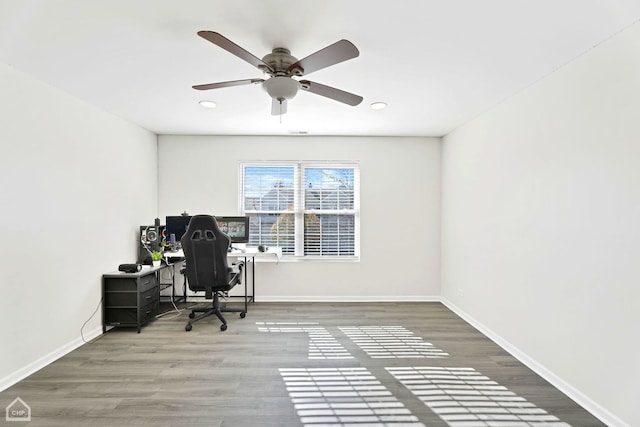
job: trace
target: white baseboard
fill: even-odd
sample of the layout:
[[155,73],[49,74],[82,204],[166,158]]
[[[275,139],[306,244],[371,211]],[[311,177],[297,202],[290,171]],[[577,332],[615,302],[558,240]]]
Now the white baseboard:
[[[29,376],[67,354],[86,343],[80,336],[72,341],[62,346],[46,355],[27,365],[15,372],[1,379],[0,380],[0,392],[5,390],[20,381]],[[84,334],[84,340],[89,341],[99,336],[102,332],[102,326],[96,328],[88,333]]]
[[350,303],[357,302],[441,302],[441,298],[437,296],[397,296],[340,296],[258,296],[256,300],[258,302],[346,302]]
[[476,320],[447,299],[443,297],[440,299],[443,304],[502,348],[565,394],[592,414],[601,421],[610,427],[631,427],[612,413],[598,404],[561,378],[513,345],[492,330]]

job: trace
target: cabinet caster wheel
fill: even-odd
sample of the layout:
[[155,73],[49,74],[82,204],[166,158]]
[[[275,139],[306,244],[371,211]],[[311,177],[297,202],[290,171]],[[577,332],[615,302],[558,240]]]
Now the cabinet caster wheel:
[[195,318],[195,313],[191,312],[192,313],[189,313],[188,317],[191,319]]
[[220,327],[220,330],[223,331],[227,330],[227,326],[226,324],[222,324]]
[[240,314],[240,318],[244,318],[246,317],[246,313],[245,312],[241,312]]
[[192,330],[192,326],[191,324],[187,324],[185,327],[185,331],[190,331]]

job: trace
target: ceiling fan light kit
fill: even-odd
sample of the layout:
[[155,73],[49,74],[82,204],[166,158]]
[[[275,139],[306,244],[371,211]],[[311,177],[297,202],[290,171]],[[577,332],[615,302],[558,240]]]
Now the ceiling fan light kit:
[[283,76],[276,76],[264,81],[262,84],[263,89],[268,93],[271,98],[281,102],[294,98],[301,86],[300,82],[291,78]]
[[276,48],[260,59],[218,33],[210,31],[199,31],[198,35],[249,63],[271,77],[267,79],[248,79],[206,84],[192,86],[197,90],[207,90],[235,86],[261,83],[263,88],[272,99],[272,115],[281,115],[287,112],[287,100],[294,98],[299,90],[303,90],[353,106],[361,104],[363,97],[328,86],[306,80],[299,81],[293,78],[302,76],[327,67],[359,56],[359,51],[352,43],[346,40],[341,40],[318,51],[300,60],[291,55],[288,49],[280,47]]

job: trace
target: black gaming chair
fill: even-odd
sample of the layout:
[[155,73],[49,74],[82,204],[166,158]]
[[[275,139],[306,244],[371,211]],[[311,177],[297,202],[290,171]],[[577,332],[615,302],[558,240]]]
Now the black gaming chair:
[[[247,313],[241,309],[232,309],[222,306],[220,302],[220,295],[225,293],[241,282],[241,275],[244,263],[233,264],[237,268],[229,268],[227,261],[227,254],[231,239],[220,230],[214,217],[209,215],[196,215],[191,218],[187,230],[180,240],[185,256],[185,270],[189,288],[193,291],[205,291],[205,299],[213,299],[212,305],[205,308],[195,308],[189,315],[190,320],[185,327],[185,331],[191,331],[192,323],[212,315],[216,315],[222,323],[220,329],[224,332],[227,328],[227,323],[221,312],[239,312],[242,319]],[[195,313],[201,313],[197,317]]]

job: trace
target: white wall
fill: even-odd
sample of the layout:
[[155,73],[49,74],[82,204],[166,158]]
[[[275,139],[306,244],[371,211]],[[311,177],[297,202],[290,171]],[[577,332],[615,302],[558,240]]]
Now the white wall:
[[640,395],[640,309],[640,54],[640,25],[635,25],[443,139],[442,292],[449,304],[531,364],[612,426],[640,426],[638,399]]
[[218,215],[238,214],[238,178],[240,161],[273,160],[356,160],[360,162],[361,192],[361,262],[323,262],[313,261],[258,265],[256,292],[258,300],[419,300],[430,299],[439,295],[440,159],[440,139],[422,138],[308,137],[231,137],[159,136],[160,195],[159,202],[161,218],[167,215],[176,215],[186,210],[190,214],[208,213]]
[[[136,260],[136,228],[139,224],[152,222],[157,212],[157,139],[155,135],[68,95],[0,62],[0,198],[2,205],[0,212],[0,270],[3,274],[0,289],[0,391],[80,344],[81,328],[98,306],[101,298],[101,273],[116,270],[119,264]],[[101,331],[101,311],[84,326],[84,338],[91,338]]]

